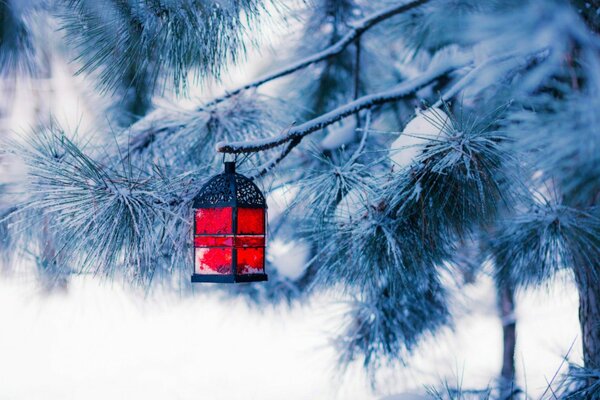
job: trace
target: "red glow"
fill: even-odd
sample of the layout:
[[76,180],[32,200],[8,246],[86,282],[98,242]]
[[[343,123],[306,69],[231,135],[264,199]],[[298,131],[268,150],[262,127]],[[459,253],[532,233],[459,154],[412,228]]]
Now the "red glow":
[[264,247],[265,245],[265,237],[263,236],[236,236],[235,241],[235,246],[238,247]]
[[[240,208],[235,210],[230,207],[223,208],[209,208],[196,210],[195,217],[196,226],[194,239],[195,255],[195,273],[207,275],[250,274],[264,274],[265,228],[265,210],[260,208]],[[237,212],[237,227],[234,232],[233,227],[232,212]],[[235,257],[235,265],[232,265]]]
[[195,274],[231,274],[232,260],[232,248],[195,248]]
[[238,212],[237,225],[237,234],[259,234],[264,235],[265,231],[265,212],[263,209],[253,208],[239,208],[237,212]]
[[229,247],[233,246],[234,237],[230,236],[196,236],[194,239],[194,243],[195,247]]
[[229,247],[233,246],[235,241],[235,247],[264,247],[265,243],[264,236],[239,236],[235,237],[229,236],[196,236],[194,239],[194,247]]
[[237,248],[237,273],[241,274],[264,273],[264,248]]
[[224,208],[214,208],[200,209],[196,210],[195,218],[196,230],[196,234],[222,234],[233,233],[232,226],[232,207],[226,207]]

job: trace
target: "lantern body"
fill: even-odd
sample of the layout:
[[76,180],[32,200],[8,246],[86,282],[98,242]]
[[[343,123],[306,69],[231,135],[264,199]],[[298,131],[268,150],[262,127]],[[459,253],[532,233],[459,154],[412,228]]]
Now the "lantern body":
[[194,200],[194,225],[193,230],[194,240],[194,271],[191,278],[192,282],[219,282],[223,283],[267,281],[265,272],[266,216],[266,203],[263,195],[251,180],[235,172],[235,163],[225,162],[225,173],[213,177],[202,189]]

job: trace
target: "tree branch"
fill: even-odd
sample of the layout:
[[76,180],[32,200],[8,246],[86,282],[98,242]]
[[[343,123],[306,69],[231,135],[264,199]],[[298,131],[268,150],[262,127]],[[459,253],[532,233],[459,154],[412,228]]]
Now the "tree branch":
[[347,34],[338,41],[325,49],[321,51],[287,66],[281,69],[266,75],[254,81],[227,93],[211,101],[206,105],[212,105],[217,104],[248,89],[256,88],[268,82],[293,73],[301,69],[339,54],[355,41],[365,32],[377,24],[394,16],[411,10],[432,0],[415,0],[404,4],[392,6],[381,11],[373,14],[357,22]]
[[9,219],[13,213],[17,211],[17,207],[15,206],[11,206],[1,211],[3,212],[0,213],[0,223],[2,223]]
[[[354,75],[354,87],[353,100],[357,100],[360,94],[360,70],[361,48],[361,44],[360,37],[357,37],[355,41],[355,52]],[[356,128],[360,128],[360,114],[356,112],[356,125],[355,123]]]
[[364,109],[369,109],[375,106],[399,100],[412,94],[443,76],[472,62],[472,58],[468,56],[462,56],[450,61],[427,72],[415,79],[402,83],[390,90],[358,98],[358,99],[302,124],[291,128],[286,132],[278,136],[248,142],[240,141],[227,143],[221,142],[217,143],[217,151],[234,154],[258,152],[276,147],[293,140],[301,139],[310,134],[345,118]]
[[258,172],[250,176],[252,179],[261,177],[265,175],[273,168],[281,162],[301,141],[300,137],[297,139],[292,139],[288,144],[284,150],[280,154],[280,155],[273,159],[260,166]]
[[[462,77],[444,93],[440,97],[431,107],[440,107],[445,102],[449,100],[473,82],[474,82],[481,72],[489,67],[516,57],[524,57],[524,54],[520,52],[513,52],[504,54],[487,59],[479,65],[468,72]],[[536,59],[539,57],[547,57],[547,49],[543,48],[534,52],[526,54],[525,56],[528,66],[532,59]]]

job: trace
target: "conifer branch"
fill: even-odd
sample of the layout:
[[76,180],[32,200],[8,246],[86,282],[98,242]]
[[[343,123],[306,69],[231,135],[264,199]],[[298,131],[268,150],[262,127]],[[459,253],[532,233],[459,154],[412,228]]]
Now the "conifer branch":
[[259,178],[263,176],[269,172],[273,168],[281,162],[301,141],[300,137],[296,139],[292,139],[285,148],[280,154],[280,155],[274,158],[263,165],[259,168],[259,171],[251,176],[253,178]]
[[325,49],[321,51],[262,77],[254,81],[229,92],[213,100],[206,105],[209,106],[217,104],[248,89],[256,88],[276,79],[286,76],[311,65],[335,56],[341,53],[350,45],[355,42],[367,31],[374,26],[392,17],[409,11],[430,1],[431,0],[417,0],[407,3],[393,6],[371,15],[357,22],[347,34],[338,41]]
[[285,133],[274,137],[252,141],[242,141],[226,143],[222,142],[217,143],[217,151],[224,153],[239,154],[257,152],[277,147],[293,140],[299,140],[312,133],[320,130],[362,110],[372,108],[379,105],[400,100],[409,96],[443,76],[467,65],[472,62],[472,58],[462,56],[433,69],[414,79],[402,83],[390,90],[360,97],[356,100],[290,129]]
[[1,224],[7,221],[18,209],[16,206],[11,206],[1,211],[0,212],[0,224]]
[[431,107],[441,107],[443,103],[449,100],[455,96],[465,88],[474,82],[483,71],[491,66],[504,62],[517,57],[524,57],[527,61],[524,65],[529,66],[533,60],[543,59],[548,57],[550,51],[546,48],[543,48],[525,55],[520,52],[512,52],[489,58],[477,66],[472,69],[462,77],[444,93],[440,97]]
[[[361,59],[361,44],[360,37],[357,37],[355,44],[355,50],[354,73],[354,83],[353,100],[357,100],[360,94],[360,81],[361,67],[360,63]],[[360,114],[356,112],[356,128],[360,128]]]

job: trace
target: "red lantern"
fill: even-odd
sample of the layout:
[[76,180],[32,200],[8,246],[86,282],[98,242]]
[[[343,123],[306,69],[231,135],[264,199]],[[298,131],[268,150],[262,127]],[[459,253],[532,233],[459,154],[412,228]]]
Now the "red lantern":
[[266,217],[266,201],[258,187],[248,178],[235,172],[235,162],[225,162],[225,172],[214,177],[203,187],[193,202],[194,216],[194,272],[191,278],[191,282],[215,282],[224,283],[266,281],[265,267]]

